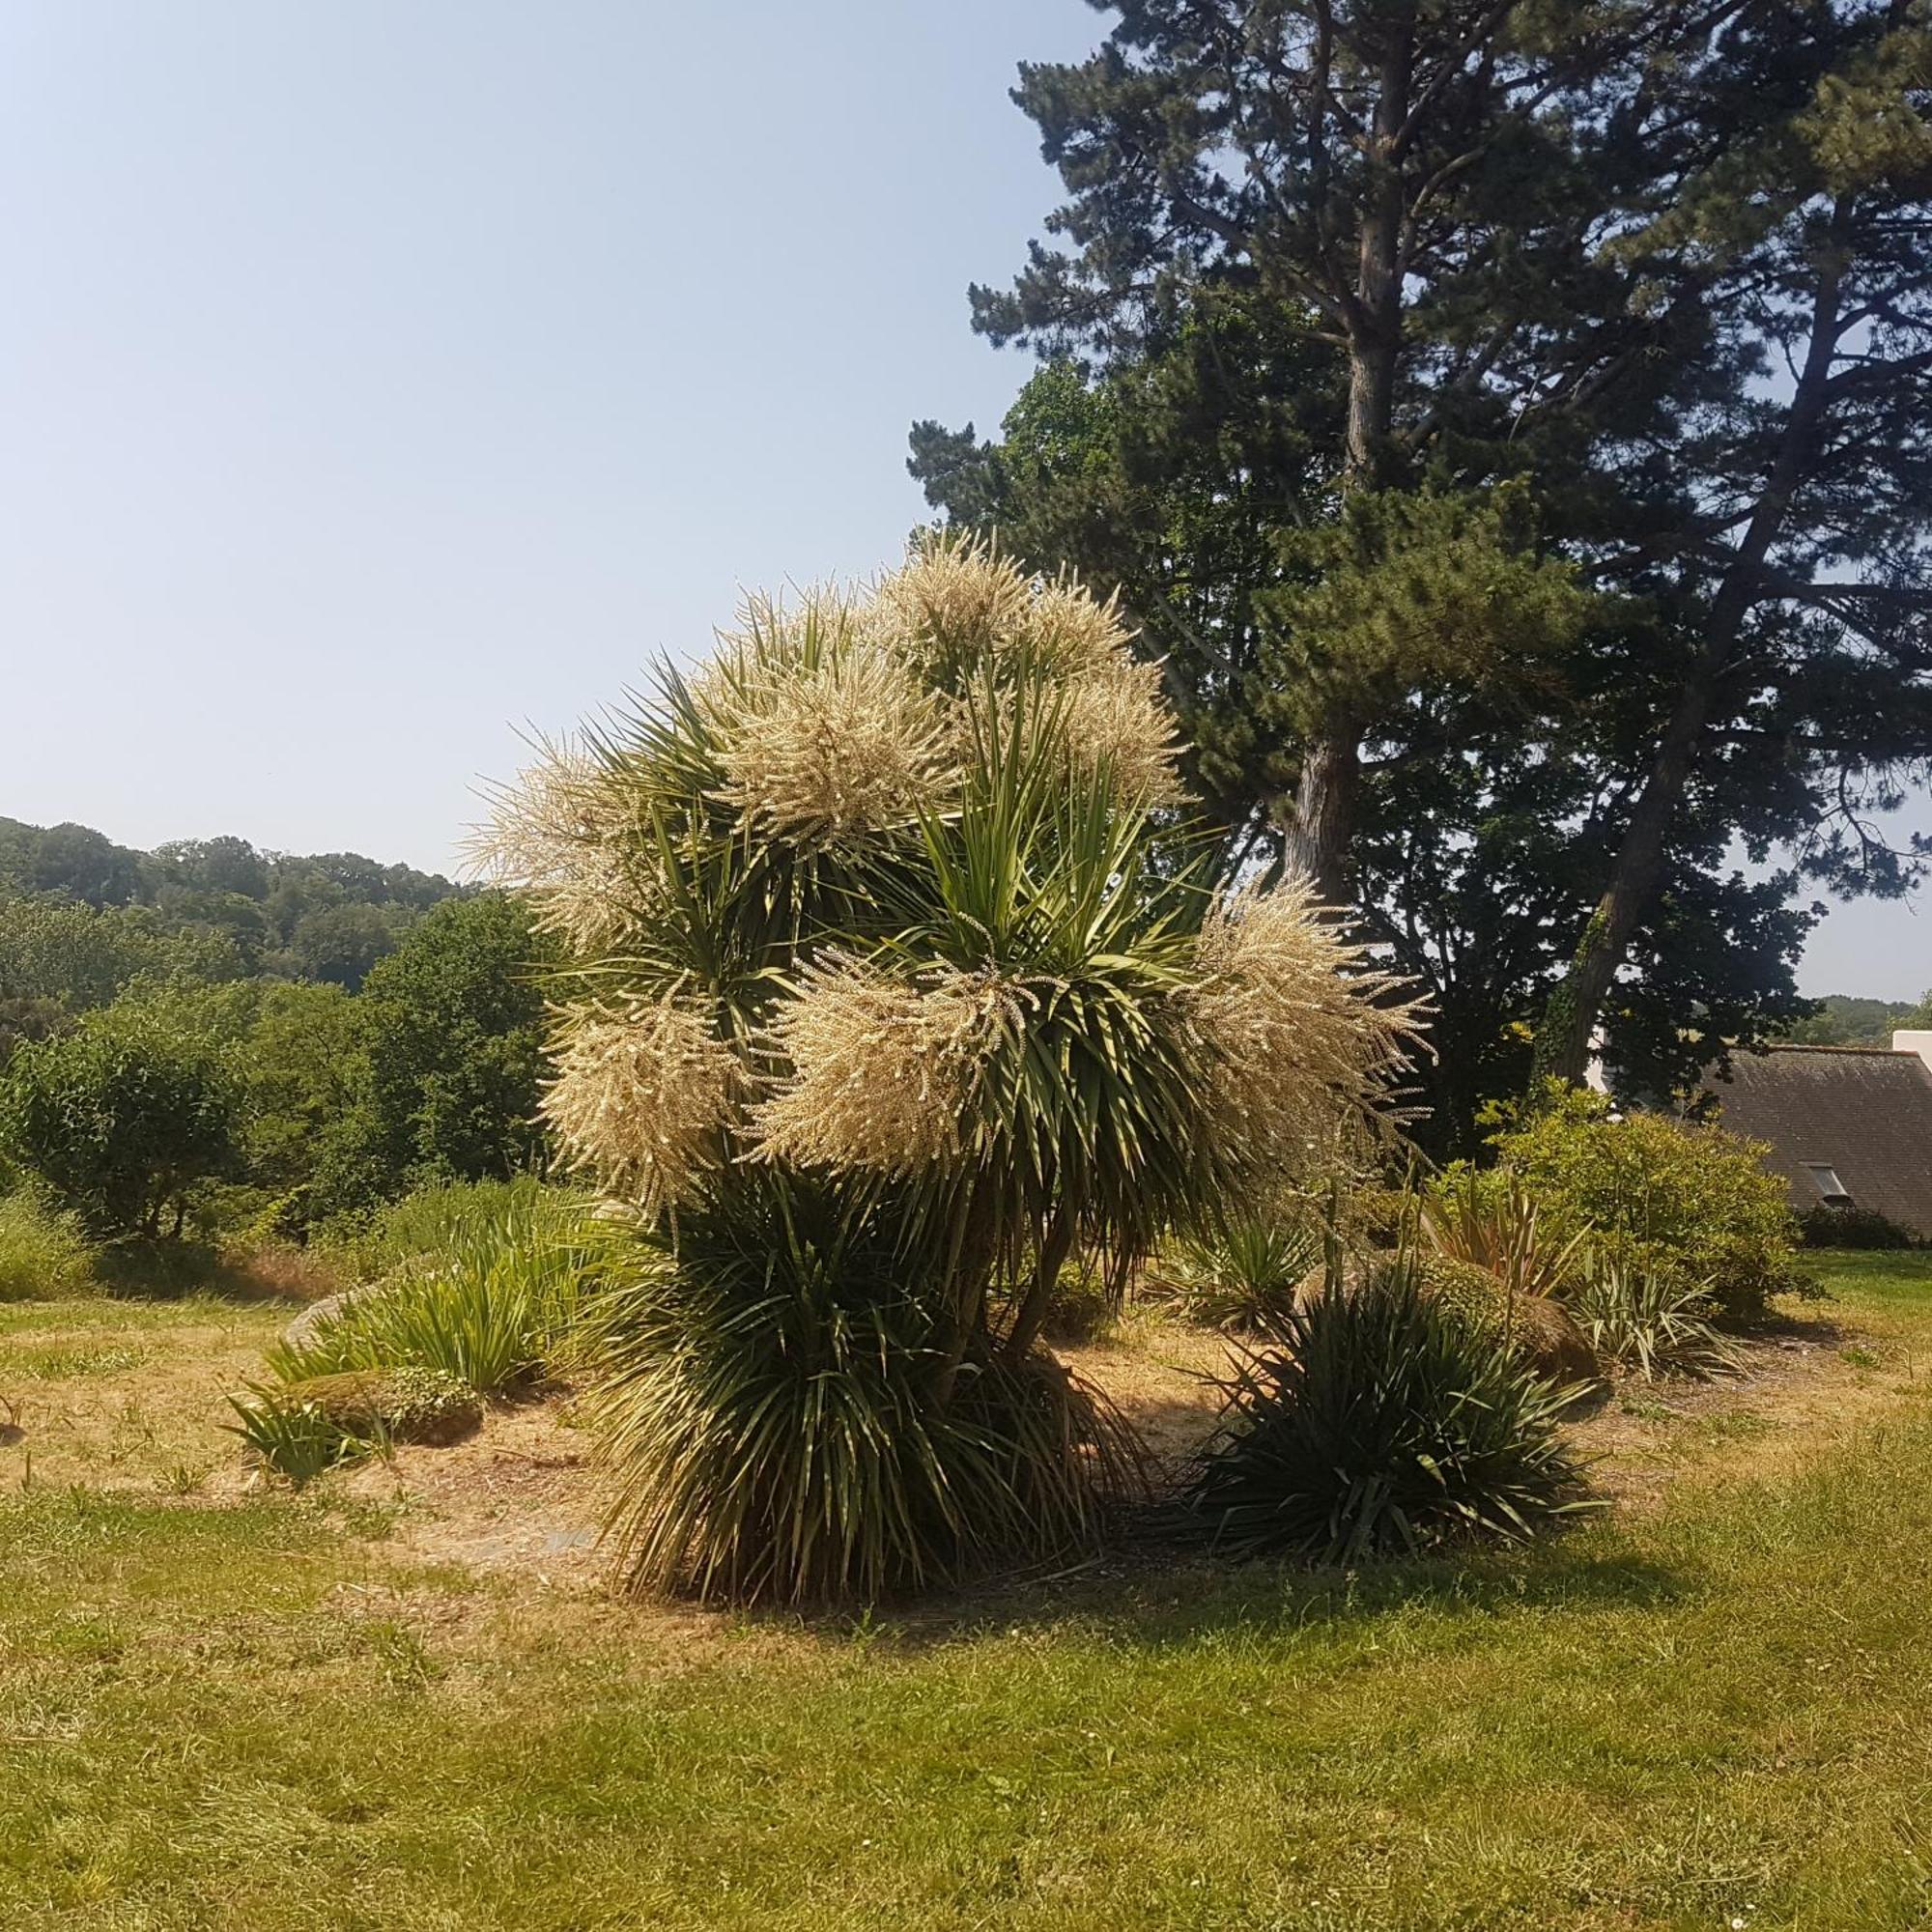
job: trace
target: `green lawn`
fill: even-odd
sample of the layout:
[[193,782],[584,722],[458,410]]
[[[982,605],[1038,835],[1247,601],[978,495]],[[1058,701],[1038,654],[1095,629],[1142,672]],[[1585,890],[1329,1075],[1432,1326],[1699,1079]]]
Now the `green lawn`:
[[[0,1922],[97,1928],[859,1927],[1907,1927],[1932,1922],[1932,1428],[1912,1358],[1932,1343],[1932,1261],[1884,1257],[1831,1262],[1852,1419],[1750,1439],[1704,1425],[1662,1505],[1617,1511],[1551,1548],[1347,1579],[1196,1569],[1075,1577],[970,1607],[829,1628],[621,1608],[449,1570],[400,1571],[367,1504],[108,1490],[33,1488],[0,1502]],[[128,1350],[159,1350],[168,1328],[129,1321]]]

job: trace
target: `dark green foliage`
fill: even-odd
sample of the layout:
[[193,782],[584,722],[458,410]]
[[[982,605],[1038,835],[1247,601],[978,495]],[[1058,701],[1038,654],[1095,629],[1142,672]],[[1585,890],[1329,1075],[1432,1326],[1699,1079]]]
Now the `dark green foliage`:
[[70,822],[45,829],[0,817],[0,895],[53,895],[98,907],[128,904],[142,896],[145,886],[143,854],[114,844],[98,832]]
[[0,1003],[16,1013],[34,1006],[45,1009],[49,1032],[78,1013],[109,1004],[137,980],[156,982],[219,981],[236,978],[243,968],[241,955],[228,938],[205,930],[174,930],[151,909],[139,906],[104,909],[61,898],[0,898]]
[[[85,827],[64,826],[45,830],[0,818],[0,923],[19,910],[10,900],[44,908],[84,906],[120,915],[93,925],[89,952],[50,992],[75,1009],[107,1001],[137,972],[161,973],[176,963],[148,957],[116,972],[114,948],[174,942],[185,970],[207,979],[257,972],[321,980],[354,988],[375,960],[390,952],[417,915],[457,891],[447,880],[402,866],[383,866],[355,854],[297,855],[262,852],[240,838],[173,841],[147,853],[112,844]],[[7,996],[7,939],[0,927],[0,1001]]]
[[59,1204],[75,1211],[93,1234],[109,1239],[181,1235],[191,1195],[202,1182],[235,1174],[240,1164],[241,1092],[225,1059],[207,1037],[179,1025],[164,1011],[132,1004],[86,1015],[70,1033],[18,1047],[0,1084],[0,1146],[14,1163],[40,1179]]
[[[1545,8],[1534,18],[1459,9],[1136,0],[1089,61],[1023,68],[1017,95],[1065,192],[1010,292],[974,291],[975,327],[1050,356],[992,442],[921,423],[911,466],[944,513],[1122,594],[1198,741],[1193,776],[1248,856],[1317,861],[1437,1006],[1426,1140],[1436,1154],[1473,1152],[1484,1103],[1525,1090],[1534,1052],[1576,1078],[1595,1022],[1629,1092],[1679,1092],[1714,1058],[1803,1019],[1791,967],[1811,923],[1806,875],[1843,893],[1898,891],[1918,862],[1871,830],[1932,746],[1924,649],[1932,323],[1923,272],[1931,61],[1923,17],[1861,0],[1693,14],[1661,5]],[[1478,654],[1438,648],[1435,620],[1491,593]],[[1760,866],[1780,849],[1801,860],[1750,878],[1735,865],[1741,839]]]
[[1352,1563],[1382,1555],[1413,1553],[1471,1535],[1529,1539],[1576,1509],[1578,1473],[1558,1434],[1563,1396],[1426,1291],[1413,1256],[1402,1255],[1370,1269],[1352,1289],[1332,1269],[1321,1292],[1289,1314],[1269,1342],[1249,1354],[1226,1388],[1227,1408],[1186,1492],[1191,1517],[1216,1548],[1242,1557],[1278,1556],[1317,1563]]
[[304,914],[295,924],[287,946],[290,959],[299,977],[356,991],[375,963],[396,948],[398,923],[376,905],[341,904]]
[[[494,895],[472,914],[446,880],[343,853],[306,858],[261,852],[242,838],[180,841],[148,854],[114,846],[81,827],[41,829],[0,819],[0,1069],[19,1043],[47,1040],[118,1001],[167,1012],[169,1030],[199,1037],[207,1058],[228,1066],[238,1090],[234,1159],[205,1170],[235,1184],[201,1200],[225,1239],[245,1233],[301,1239],[318,1220],[396,1198],[423,1176],[508,1175],[543,1162],[544,1139],[534,1122],[540,997],[526,981],[537,952],[519,914]],[[367,1002],[349,998],[432,907],[450,906]]]
[[1806,1247],[1862,1250],[1903,1250],[1921,1245],[1920,1238],[1875,1208],[1855,1207],[1841,1208],[1820,1205],[1805,1210],[1797,1217],[1802,1238]]
[[543,1052],[544,996],[534,977],[546,954],[522,905],[501,894],[443,902],[422,918],[398,951],[373,969],[355,1002],[358,1049],[350,1106],[330,1131],[316,1190],[325,1212],[356,1209],[396,1196],[421,1180],[508,1178],[543,1163],[546,1142],[537,1117]]
[[586,1405],[608,1462],[624,1475],[622,1501],[611,1526],[636,1584],[736,1601],[868,1599],[959,1579],[997,1564],[1092,1545],[1104,1499],[1137,1475],[1129,1438],[1097,1395],[1040,1355],[1010,1365],[982,1344],[968,1354],[950,1403],[935,1403],[933,1388],[948,1373],[948,1336],[877,1219],[804,1186],[752,1180],[681,1227],[678,1242],[640,1240],[631,1277],[598,1303],[591,1346],[598,1378]]
[[1585,1234],[1592,1249],[1642,1275],[1706,1293],[1725,1317],[1737,1322],[1762,1319],[1774,1294],[1804,1292],[1809,1284],[1795,1257],[1799,1230],[1782,1180],[1763,1169],[1760,1145],[1712,1127],[1690,1125],[1654,1112],[1614,1119],[1609,1101],[1599,1094],[1551,1088],[1544,1104],[1492,1141],[1499,1168],[1481,1184],[1501,1188],[1512,1173],[1532,1198],[1553,1236]]

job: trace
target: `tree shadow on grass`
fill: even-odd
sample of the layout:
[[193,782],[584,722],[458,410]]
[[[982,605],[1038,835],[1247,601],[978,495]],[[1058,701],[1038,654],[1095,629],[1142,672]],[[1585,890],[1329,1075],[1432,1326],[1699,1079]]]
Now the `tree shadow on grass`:
[[1351,1570],[1222,1560],[1155,1531],[1139,1541],[1121,1538],[1103,1554],[1055,1570],[991,1577],[974,1588],[878,1605],[866,1611],[753,1613],[754,1619],[846,1642],[858,1631],[898,1652],[915,1653],[991,1636],[1030,1633],[1089,1637],[1154,1652],[1196,1648],[1234,1635],[1245,1640],[1367,1628],[1390,1615],[1417,1610],[1476,1618],[1571,1611],[1662,1608],[1695,1601],[1704,1591],[1700,1577],[1588,1535],[1563,1534],[1528,1547],[1465,1548],[1429,1557],[1370,1562]]

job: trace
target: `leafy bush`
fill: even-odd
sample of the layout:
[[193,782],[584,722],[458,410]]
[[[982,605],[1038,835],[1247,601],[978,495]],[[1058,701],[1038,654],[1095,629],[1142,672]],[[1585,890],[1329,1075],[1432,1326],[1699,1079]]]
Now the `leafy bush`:
[[595,1220],[582,1203],[535,1189],[506,1191],[440,1220],[441,1251],[409,1261],[375,1292],[360,1296],[296,1348],[274,1350],[270,1360],[289,1381],[332,1372],[415,1366],[437,1370],[486,1395],[508,1391],[558,1362],[567,1349],[586,1293],[618,1238],[615,1229]]
[[1806,1246],[1866,1250],[1905,1250],[1921,1244],[1912,1232],[1876,1209],[1856,1207],[1838,1208],[1820,1204],[1798,1215],[1802,1239]]
[[1513,1175],[1533,1199],[1548,1230],[1560,1239],[1587,1232],[1594,1247],[1648,1277],[1668,1276],[1682,1286],[1703,1286],[1726,1320],[1743,1322],[1763,1317],[1771,1295],[1811,1288],[1795,1258],[1799,1231],[1781,1180],[1762,1168],[1763,1145],[1709,1127],[1684,1124],[1659,1114],[1637,1113],[1617,1121],[1605,1095],[1552,1084],[1541,1107],[1494,1140],[1500,1169],[1474,1184],[1503,1189]]
[[190,1193],[200,1181],[235,1171],[240,1094],[224,1060],[208,1039],[133,1002],[84,1015],[71,1031],[17,1047],[0,1083],[0,1149],[78,1215],[90,1232],[104,1238],[181,1235]]
[[631,1280],[607,1291],[592,1319],[597,1378],[584,1406],[621,1488],[612,1524],[622,1557],[639,1585],[740,1601],[863,1599],[960,1578],[992,1564],[1091,1541],[1100,1497],[1132,1482],[1138,1470],[1123,1427],[1094,1393],[1038,1355],[1012,1366],[983,1348],[959,1364],[951,1401],[932,1400],[950,1359],[930,1303],[907,1291],[893,1242],[874,1217],[847,1215],[828,1193],[757,1180],[685,1223],[676,1245],[651,1236],[637,1243]]
[[1510,1292],[1504,1280],[1486,1267],[1440,1253],[1425,1252],[1414,1263],[1421,1286],[1431,1297],[1476,1332],[1490,1346],[1505,1350],[1558,1386],[1576,1395],[1601,1383],[1601,1366],[1591,1345],[1564,1304],[1552,1295]]
[[482,1406],[475,1389],[440,1370],[414,1365],[392,1369],[352,1370],[318,1376],[291,1383],[279,1393],[284,1404],[314,1406],[347,1435],[362,1439],[439,1444],[453,1441],[473,1430],[481,1420]]
[[1318,1230],[1307,1222],[1279,1212],[1232,1217],[1214,1234],[1177,1240],[1151,1271],[1150,1287],[1169,1296],[1186,1319],[1231,1332],[1254,1332],[1270,1328],[1290,1315],[1302,1283],[1322,1262],[1322,1239]]
[[1664,1373],[1704,1377],[1722,1372],[1732,1364],[1732,1352],[1711,1322],[1716,1307],[1708,1292],[1666,1269],[1648,1269],[1612,1252],[1591,1257],[1570,1291],[1569,1306],[1601,1356],[1652,1379]]
[[27,1189],[0,1196],[0,1302],[51,1298],[86,1293],[99,1285],[97,1269],[99,1255],[74,1214],[50,1208]]
[[1190,1510],[1216,1547],[1241,1556],[1281,1555],[1320,1563],[1418,1551],[1466,1534],[1526,1539],[1575,1509],[1577,1471],[1557,1432],[1564,1397],[1428,1293],[1414,1256],[1400,1253],[1350,1288],[1332,1267],[1321,1292],[1290,1313],[1269,1344],[1250,1353],[1227,1387],[1226,1407],[1186,1494]]

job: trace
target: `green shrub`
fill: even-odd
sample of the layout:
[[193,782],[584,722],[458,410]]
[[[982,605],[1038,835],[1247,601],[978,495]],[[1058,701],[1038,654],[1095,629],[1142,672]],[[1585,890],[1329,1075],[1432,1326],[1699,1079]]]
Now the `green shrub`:
[[317,1376],[290,1383],[280,1392],[283,1403],[315,1406],[346,1434],[359,1438],[442,1445],[472,1432],[482,1419],[482,1406],[474,1389],[440,1370],[413,1365],[391,1369],[351,1370]]
[[237,1171],[240,1091],[223,1055],[208,1038],[176,1022],[164,1009],[126,999],[111,1008],[86,1014],[72,1030],[17,1047],[0,1080],[0,1149],[100,1238],[156,1238],[183,1234],[191,1195],[206,1180]]
[[1667,1269],[1649,1269],[1613,1252],[1591,1256],[1570,1291],[1568,1304],[1600,1356],[1651,1379],[1669,1374],[1708,1377],[1732,1366],[1732,1352],[1711,1322],[1717,1310],[1709,1292]]
[[1124,1283],[1106,1265],[1103,1258],[1091,1253],[1076,1253],[1061,1272],[1049,1311],[1041,1330],[1042,1338],[1057,1343],[1077,1345],[1100,1342],[1118,1336],[1129,1317]]
[[1194,1520],[1218,1548],[1239,1556],[1285,1556],[1322,1564],[1418,1551],[1468,1534],[1526,1539],[1577,1508],[1577,1471],[1557,1432],[1564,1397],[1429,1293],[1413,1255],[1400,1254],[1369,1270],[1352,1289],[1333,1267],[1321,1291],[1290,1313],[1269,1344],[1251,1352],[1229,1385],[1219,1428],[1203,1454],[1186,1496]]
[[27,1189],[0,1197],[0,1302],[54,1298],[86,1293],[99,1286],[98,1271],[99,1252],[74,1214],[50,1208]]
[[1838,1208],[1820,1204],[1798,1215],[1802,1238],[1805,1246],[1865,1250],[1906,1250],[1921,1244],[1912,1232],[1876,1209],[1856,1207]]
[[1724,1319],[1743,1322],[1762,1318],[1773,1294],[1806,1292],[1812,1286],[1796,1262],[1799,1228],[1786,1201],[1784,1183],[1761,1166],[1762,1144],[1648,1112],[1616,1119],[1603,1094],[1551,1085],[1545,1105],[1494,1139],[1499,1169],[1476,1184],[1501,1190],[1514,1178],[1530,1194],[1551,1235],[1562,1240],[1586,1232],[1594,1248],[1649,1277],[1669,1276],[1681,1286],[1705,1288]]
[[1322,1263],[1322,1239],[1315,1225],[1283,1212],[1232,1218],[1213,1234],[1177,1240],[1151,1269],[1150,1286],[1168,1296],[1186,1319],[1230,1332],[1254,1332],[1267,1329],[1290,1315],[1303,1281]]
[[466,1210],[443,1214],[444,1202],[408,1225],[411,1237],[425,1234],[432,1218],[440,1232],[440,1251],[411,1260],[373,1293],[361,1296],[297,1348],[271,1350],[271,1365],[288,1381],[332,1372],[415,1366],[437,1370],[486,1395],[509,1391],[562,1361],[586,1294],[621,1236],[609,1224],[595,1220],[582,1202],[533,1188],[504,1191]]
[[1502,1278],[1481,1265],[1439,1253],[1424,1252],[1415,1263],[1419,1280],[1426,1293],[1492,1346],[1505,1349],[1546,1379],[1576,1395],[1600,1384],[1602,1367],[1590,1343],[1562,1301],[1551,1295],[1510,1292]]
[[1096,1395],[1040,1354],[1012,1365],[983,1347],[960,1362],[949,1400],[934,1400],[948,1364],[929,1301],[908,1291],[895,1244],[874,1216],[846,1214],[819,1189],[750,1175],[744,1187],[687,1220],[677,1241],[639,1239],[630,1281],[606,1291],[591,1320],[598,1375],[584,1406],[620,1489],[611,1525],[634,1584],[740,1602],[865,1599],[961,1578],[993,1564],[1093,1543],[1099,1499],[1134,1480],[1138,1468],[1122,1424]]

